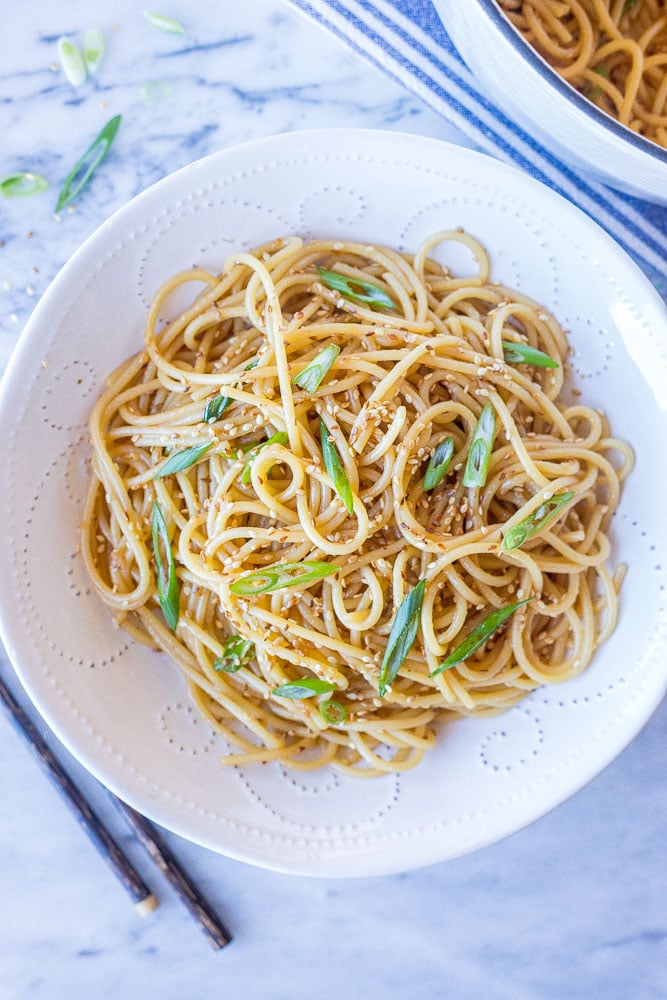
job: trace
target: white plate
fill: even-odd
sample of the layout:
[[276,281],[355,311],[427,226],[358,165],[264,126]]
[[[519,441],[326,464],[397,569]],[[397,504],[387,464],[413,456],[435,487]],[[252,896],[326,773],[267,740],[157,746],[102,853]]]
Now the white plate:
[[[0,600],[3,637],[19,676],[44,718],[69,749],[115,793],[167,828],[224,854],[278,870],[315,875],[367,875],[409,869],[468,852],[521,828],[576,791],[615,757],[639,730],[663,695],[667,676],[665,601],[667,464],[663,459],[667,428],[667,314],[644,276],[598,227],[559,197],[513,169],[468,150],[404,134],[337,130],[278,136],[221,152],[176,172],[129,203],[87,240],[44,295],[25,330],[3,383],[0,412],[4,436]],[[537,692],[497,720],[454,722],[443,731],[437,748],[415,771],[364,783],[325,771],[301,778],[285,772],[277,764],[225,770],[217,761],[222,746],[190,706],[183,681],[166,657],[136,645],[110,624],[107,611],[90,590],[77,549],[88,452],[86,421],[106,373],[140,346],[145,306],[163,278],[194,263],[218,269],[229,251],[287,233],[360,239],[412,250],[431,231],[462,225],[492,249],[493,277],[521,289],[547,305],[571,332],[573,363],[586,399],[610,412],[613,431],[633,443],[638,459],[614,525],[615,559],[629,563],[618,629],[584,676],[573,682]]]

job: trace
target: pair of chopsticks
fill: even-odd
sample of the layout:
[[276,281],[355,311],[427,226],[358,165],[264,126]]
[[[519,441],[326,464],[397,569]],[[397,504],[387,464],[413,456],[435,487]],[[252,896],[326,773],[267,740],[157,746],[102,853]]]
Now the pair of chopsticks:
[[[157,898],[150,890],[41,736],[29,718],[0,678],[0,698],[16,727],[34,751],[42,767],[55,784],[100,853],[108,862],[116,876],[133,900],[137,911],[142,916],[146,916],[155,910],[159,904]],[[112,795],[113,800],[126,819],[136,836],[200,927],[214,949],[219,950],[231,942],[231,937],[217,918],[206,901],[194,887],[150,822],[138,812]]]

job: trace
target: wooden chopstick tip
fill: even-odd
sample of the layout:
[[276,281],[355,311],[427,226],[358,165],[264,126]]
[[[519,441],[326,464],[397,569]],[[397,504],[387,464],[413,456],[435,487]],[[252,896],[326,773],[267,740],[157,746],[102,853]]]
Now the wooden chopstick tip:
[[135,903],[135,908],[138,914],[142,917],[146,917],[157,909],[160,905],[157,897],[152,893]]

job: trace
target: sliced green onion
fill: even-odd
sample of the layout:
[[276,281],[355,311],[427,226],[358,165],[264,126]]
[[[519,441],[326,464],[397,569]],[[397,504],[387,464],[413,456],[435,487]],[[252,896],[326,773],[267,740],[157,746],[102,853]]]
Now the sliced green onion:
[[220,394],[207,402],[203,416],[203,420],[208,423],[213,423],[217,421],[231,404],[233,401],[231,397]]
[[471,444],[462,481],[464,487],[483,487],[486,483],[495,430],[495,414],[491,404],[487,403],[481,411]]
[[335,345],[330,345],[323,350],[303,369],[293,378],[293,384],[311,393],[319,387],[328,374],[340,351],[339,347]]
[[[344,275],[338,272],[327,270],[318,266],[318,273],[323,284],[327,287],[338,292],[351,299],[374,306],[391,309],[396,309],[396,304],[382,288],[374,284]],[[355,292],[355,288],[361,290]]]
[[507,341],[502,341],[503,352],[505,361],[511,364],[527,364],[547,368],[559,368],[559,364],[545,353],[526,344]]
[[149,81],[142,85],[139,90],[140,95],[143,100],[148,103],[156,103],[164,101],[171,95],[173,88],[169,82],[160,80]]
[[296,700],[301,700],[314,697],[319,694],[331,692],[337,690],[335,685],[317,678],[304,678],[299,680],[286,683],[273,689],[272,693],[280,697]]
[[121,116],[117,115],[110,119],[93,142],[67,175],[59,195],[55,210],[58,212],[72,202],[88,183],[105,158],[116,135],[121,121]]
[[85,82],[87,75],[86,65],[83,54],[78,46],[64,36],[58,39],[57,46],[58,56],[64,73],[67,79],[72,86],[77,87],[81,85]]
[[158,599],[165,619],[170,629],[175,632],[178,623],[180,607],[180,589],[175,564],[164,517],[157,501],[153,503],[151,528],[154,554],[157,571],[157,581]]
[[334,444],[330,439],[329,432],[324,420],[320,417],[320,436],[324,465],[335,491],[341,499],[350,515],[354,514],[354,496],[348,479],[337,450]]
[[[587,95],[590,100],[595,100],[604,93],[603,89],[599,86],[594,86],[588,93]],[[592,71],[605,78],[609,78],[609,70],[606,66],[602,65],[597,67],[593,67]]]
[[483,646],[489,638],[518,608],[533,599],[528,598],[503,608],[498,609],[489,615],[475,628],[469,634],[429,676],[436,676],[467,659]]
[[[231,397],[221,394],[216,397],[208,401],[204,411],[203,420],[208,423],[212,423],[217,421],[231,404],[235,400]],[[259,359],[255,359],[244,367],[244,371],[250,370],[256,367],[259,363]]]
[[195,445],[180,451],[173,454],[153,477],[155,479],[161,478],[184,470],[195,464],[202,455],[210,449],[215,442],[209,442],[202,445]]
[[277,432],[267,440],[254,447],[249,451],[241,477],[241,481],[244,485],[248,485],[251,481],[251,467],[254,460],[261,451],[270,445],[274,444],[287,445],[289,442],[288,434],[284,432]]
[[333,563],[317,561],[304,561],[297,563],[282,563],[248,574],[234,582],[230,587],[231,592],[238,595],[255,595],[274,591],[285,588],[304,586],[338,571],[340,567]]
[[527,540],[535,536],[554,520],[564,506],[575,496],[575,492],[565,492],[543,502],[531,515],[509,528],[504,536],[500,551],[510,551],[519,547]]
[[153,27],[167,33],[185,35],[185,30],[181,24],[174,19],[152,12],[145,10],[143,12],[146,19]]
[[323,700],[319,705],[319,711],[324,721],[331,725],[337,726],[346,723],[348,713],[344,705],[337,701],[332,699]]
[[425,579],[421,580],[402,601],[396,614],[389,637],[381,667],[379,682],[379,693],[382,697],[395,678],[402,664],[413,645],[419,625],[426,583]]
[[101,31],[96,29],[92,29],[87,31],[85,35],[83,53],[88,73],[92,75],[98,71],[103,61],[105,53],[105,41]]
[[623,9],[622,13],[625,14],[637,4],[637,0],[626,0]]
[[5,176],[0,179],[0,190],[3,196],[7,198],[25,197],[44,192],[49,186],[47,179],[40,175],[28,171],[24,172],[19,172]]
[[248,639],[244,639],[241,635],[236,634],[226,639],[223,645],[223,654],[213,662],[213,670],[231,673],[235,673],[248,663],[254,654],[254,642]]
[[454,453],[455,445],[452,437],[448,437],[437,446],[434,453],[429,462],[424,476],[423,485],[424,490],[430,490],[436,487],[442,480],[446,473]]

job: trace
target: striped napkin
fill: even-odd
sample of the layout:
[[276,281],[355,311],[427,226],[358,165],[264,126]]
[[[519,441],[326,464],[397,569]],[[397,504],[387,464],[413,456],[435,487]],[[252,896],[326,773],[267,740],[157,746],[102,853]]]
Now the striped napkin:
[[667,208],[651,204],[615,191],[597,182],[587,180],[562,162],[511,121],[482,93],[448,37],[430,0],[288,0],[344,40],[353,48],[403,84],[453,124],[481,150],[520,167],[577,205],[610,233],[628,252],[652,281],[667,303]]

